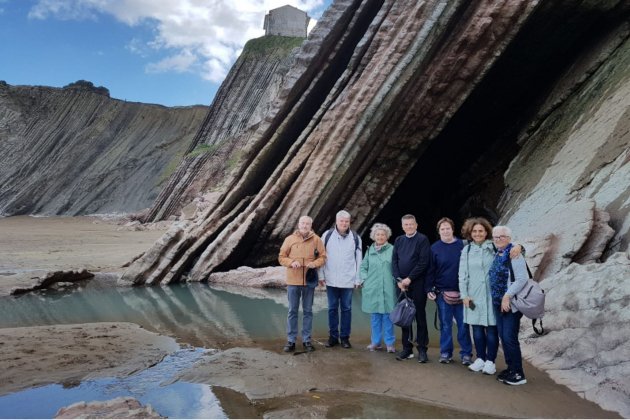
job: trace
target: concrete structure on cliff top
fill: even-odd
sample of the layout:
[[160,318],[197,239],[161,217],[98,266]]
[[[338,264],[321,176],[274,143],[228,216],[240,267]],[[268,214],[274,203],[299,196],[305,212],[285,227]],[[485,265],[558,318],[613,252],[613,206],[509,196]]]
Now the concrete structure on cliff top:
[[289,5],[270,10],[268,14],[265,15],[263,27],[265,30],[265,35],[270,35],[296,37],[306,37],[307,33],[307,29],[310,18],[307,13]]

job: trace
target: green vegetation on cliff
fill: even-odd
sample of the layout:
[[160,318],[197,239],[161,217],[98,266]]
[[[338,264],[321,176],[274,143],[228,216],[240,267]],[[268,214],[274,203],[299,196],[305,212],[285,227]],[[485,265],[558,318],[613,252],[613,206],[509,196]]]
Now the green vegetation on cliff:
[[306,38],[299,37],[273,36],[269,35],[249,40],[245,45],[242,52],[243,56],[250,55],[266,55],[273,54],[286,55],[294,48],[299,47]]

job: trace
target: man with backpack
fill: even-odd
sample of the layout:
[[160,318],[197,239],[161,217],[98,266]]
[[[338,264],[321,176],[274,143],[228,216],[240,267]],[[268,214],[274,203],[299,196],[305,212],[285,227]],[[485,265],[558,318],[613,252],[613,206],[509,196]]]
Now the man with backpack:
[[329,338],[325,347],[333,347],[339,344],[344,348],[352,348],[350,343],[352,298],[353,290],[360,285],[361,281],[358,275],[362,260],[362,247],[360,235],[350,229],[351,216],[346,210],[341,210],[336,215],[335,226],[323,233],[322,237],[326,251],[327,259],[325,264],[318,272],[320,285],[326,285],[328,304],[328,314]]

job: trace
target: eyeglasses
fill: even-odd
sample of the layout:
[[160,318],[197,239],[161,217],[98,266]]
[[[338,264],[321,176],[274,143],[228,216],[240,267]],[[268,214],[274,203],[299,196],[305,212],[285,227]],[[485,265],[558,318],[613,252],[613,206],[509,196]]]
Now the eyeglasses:
[[509,236],[505,235],[500,235],[498,236],[493,236],[492,238],[495,240],[499,240],[511,238]]

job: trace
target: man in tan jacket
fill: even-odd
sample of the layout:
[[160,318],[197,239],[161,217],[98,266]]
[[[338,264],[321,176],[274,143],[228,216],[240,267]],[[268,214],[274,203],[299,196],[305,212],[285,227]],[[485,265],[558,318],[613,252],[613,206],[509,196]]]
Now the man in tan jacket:
[[326,252],[323,242],[312,230],[312,219],[308,216],[303,216],[299,218],[298,229],[284,240],[279,253],[279,263],[287,268],[287,292],[289,307],[287,322],[287,344],[283,347],[285,352],[294,352],[298,331],[298,313],[301,298],[303,313],[302,342],[305,350],[309,352],[316,350],[311,342],[312,319],[313,317],[312,308],[315,288],[317,284],[317,278],[307,284],[307,275],[309,269],[316,269],[324,265],[326,258]]

